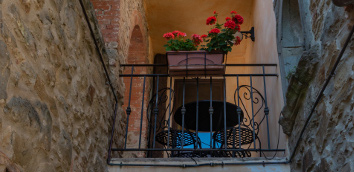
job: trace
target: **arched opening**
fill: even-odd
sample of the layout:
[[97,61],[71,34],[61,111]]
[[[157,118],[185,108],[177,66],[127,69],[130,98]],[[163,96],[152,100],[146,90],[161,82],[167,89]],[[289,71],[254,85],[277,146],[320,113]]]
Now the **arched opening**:
[[[126,148],[146,148],[147,144],[147,106],[149,98],[149,93],[150,87],[148,78],[140,77],[125,77],[124,80],[125,88],[123,109],[126,110],[127,119],[126,124],[128,125],[127,138],[125,141]],[[133,30],[131,36],[127,60],[125,61],[129,64],[147,64],[148,62],[146,46],[140,27],[136,25]],[[131,74],[132,72],[135,74],[143,74],[147,73],[147,68],[131,67],[125,67],[123,74]],[[143,157],[146,155],[142,152],[136,153],[126,153],[124,157]]]

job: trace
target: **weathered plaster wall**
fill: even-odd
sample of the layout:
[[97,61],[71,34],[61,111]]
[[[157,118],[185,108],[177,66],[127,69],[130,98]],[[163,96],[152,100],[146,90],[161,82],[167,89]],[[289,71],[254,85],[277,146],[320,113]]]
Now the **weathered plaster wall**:
[[[273,4],[271,0],[256,0],[254,4],[253,11],[253,18],[255,30],[255,35],[256,39],[252,46],[252,51],[251,55],[247,58],[246,63],[256,63],[260,64],[265,63],[277,64],[279,66],[266,69],[266,72],[271,73],[276,73],[280,75],[277,77],[267,77],[266,79],[267,99],[270,112],[268,118],[269,116],[270,138],[270,146],[272,149],[276,149],[278,140],[279,138],[279,142],[278,149],[286,149],[286,144],[287,140],[284,134],[280,134],[278,137],[279,129],[277,122],[282,108],[284,103],[283,98],[281,83],[280,71],[277,51],[276,38],[276,28],[275,15],[273,9]],[[267,148],[267,129],[265,124],[263,124],[260,129],[260,135],[262,142],[262,148]],[[263,78],[257,77],[253,77],[253,85],[264,94],[263,82]],[[253,73],[262,73],[262,68],[261,67],[257,68],[252,68],[250,72]],[[284,156],[284,152],[279,152],[276,156]],[[274,152],[268,154],[268,156],[273,156]]]
[[[101,63],[81,7],[78,0],[51,0],[41,1],[0,0],[0,7],[0,155],[0,171],[31,171],[35,172],[44,171],[107,171],[106,159],[113,106],[113,99],[106,81]],[[95,29],[96,38],[100,38],[90,4],[87,0],[83,1],[89,13],[89,17]],[[102,49],[103,44],[99,42]]]
[[[304,39],[302,25],[300,15],[300,11],[298,1],[276,1],[275,6],[275,10],[277,14],[278,18],[277,19],[278,23],[277,32],[277,38],[279,58],[280,64],[280,68],[282,80],[283,92],[285,93],[288,87],[291,76],[295,71],[302,54],[304,50]],[[278,14],[281,13],[281,15]]]
[[[320,91],[333,66],[354,22],[354,11],[349,8],[347,13],[343,7],[337,7],[332,4],[331,0],[307,0],[303,1],[299,1],[300,11],[304,36],[304,47],[306,51],[302,55],[295,74],[291,79],[286,98],[286,105],[283,111],[285,115],[280,122],[283,126],[284,132],[288,134],[290,139],[289,144],[290,151],[293,151],[301,130]],[[306,129],[291,165],[292,171],[354,171],[353,138],[353,108],[354,104],[353,91],[353,66],[354,62],[353,55],[354,44],[352,39],[336,71],[335,75],[330,82],[323,95],[323,97],[316,109],[310,123]]]

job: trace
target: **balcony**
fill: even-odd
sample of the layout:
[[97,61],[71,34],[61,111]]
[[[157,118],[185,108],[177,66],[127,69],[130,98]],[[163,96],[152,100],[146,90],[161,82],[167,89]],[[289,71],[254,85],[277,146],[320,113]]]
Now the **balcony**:
[[285,156],[285,138],[280,132],[277,123],[281,106],[277,100],[276,81],[278,76],[276,64],[225,64],[226,73],[222,75],[188,75],[172,76],[168,74],[167,65],[163,64],[124,64],[120,66],[125,68],[124,73],[119,76],[124,78],[126,88],[123,108],[126,113],[126,119],[123,143],[119,143],[120,147],[111,147],[110,151],[119,153],[126,158],[251,158],[262,158],[267,159]]

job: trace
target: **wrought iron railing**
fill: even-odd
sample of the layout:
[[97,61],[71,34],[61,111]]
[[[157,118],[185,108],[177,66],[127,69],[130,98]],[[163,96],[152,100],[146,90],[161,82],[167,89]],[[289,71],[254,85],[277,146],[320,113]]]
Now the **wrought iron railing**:
[[[276,127],[269,125],[270,118],[275,118],[275,114],[270,111],[267,91],[267,87],[271,81],[267,78],[277,77],[276,70],[276,64],[226,64],[226,74],[217,76],[171,76],[167,73],[148,74],[148,70],[143,70],[139,68],[163,68],[168,66],[155,64],[124,64],[126,73],[119,75],[124,78],[126,89],[124,106],[126,114],[124,142],[121,147],[111,148],[111,150],[120,152],[127,157],[149,157],[153,158],[180,157],[259,157],[266,156],[267,152],[273,152],[286,151],[272,145],[271,134],[275,133]],[[244,73],[252,69],[252,73]]]

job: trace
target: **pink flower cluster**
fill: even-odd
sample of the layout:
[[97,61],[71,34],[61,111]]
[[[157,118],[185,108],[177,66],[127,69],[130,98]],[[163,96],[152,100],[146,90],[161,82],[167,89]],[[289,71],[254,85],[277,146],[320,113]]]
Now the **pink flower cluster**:
[[202,41],[203,43],[203,40],[201,36],[196,34],[193,34],[192,36],[192,40],[195,46],[201,45],[200,44]]
[[187,36],[186,33],[178,31],[177,29],[176,31],[170,32],[164,34],[163,37],[168,40],[177,38],[178,37],[185,37]]
[[186,33],[178,31],[178,30],[174,31],[171,33],[176,37],[183,37],[187,36]]
[[166,33],[162,36],[167,40],[174,39],[175,38],[174,34],[173,34],[169,32],[170,33]]

